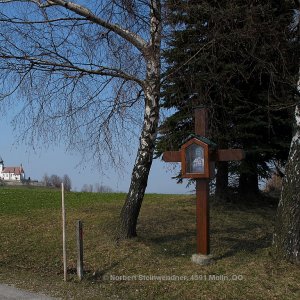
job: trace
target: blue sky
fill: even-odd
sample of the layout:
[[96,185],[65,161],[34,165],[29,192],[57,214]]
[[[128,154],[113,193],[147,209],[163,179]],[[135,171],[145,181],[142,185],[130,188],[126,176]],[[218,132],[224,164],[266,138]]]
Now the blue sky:
[[[0,141],[0,154],[6,166],[18,166],[22,163],[27,177],[34,179],[41,180],[45,173],[49,175],[56,174],[60,176],[68,174],[72,181],[72,186],[74,190],[80,191],[84,184],[92,184],[99,183],[110,187],[115,191],[120,191],[127,192],[130,182],[130,177],[135,157],[135,149],[133,157],[128,157],[128,165],[122,174],[118,174],[119,172],[111,170],[106,171],[103,176],[92,161],[83,165],[77,166],[81,160],[81,155],[66,153],[63,145],[52,147],[48,145],[43,149],[38,148],[34,151],[31,147],[21,143],[17,143],[17,135],[10,124],[10,118],[8,115],[6,118],[0,117],[1,136]],[[153,164],[148,183],[146,193],[167,193],[176,194],[191,193],[191,187],[186,188],[186,182],[177,185],[176,180],[170,179],[176,172],[172,169],[176,166],[179,171],[179,164],[172,164],[163,162],[158,158]]]

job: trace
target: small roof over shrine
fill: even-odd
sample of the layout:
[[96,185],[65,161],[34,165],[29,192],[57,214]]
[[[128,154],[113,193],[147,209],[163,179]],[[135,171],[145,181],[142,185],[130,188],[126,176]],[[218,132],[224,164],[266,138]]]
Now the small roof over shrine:
[[203,136],[194,134],[190,134],[183,142],[181,146],[183,145],[190,140],[194,138],[198,139],[200,141],[208,145],[210,147],[208,148],[217,149],[217,144],[212,141],[209,139]]

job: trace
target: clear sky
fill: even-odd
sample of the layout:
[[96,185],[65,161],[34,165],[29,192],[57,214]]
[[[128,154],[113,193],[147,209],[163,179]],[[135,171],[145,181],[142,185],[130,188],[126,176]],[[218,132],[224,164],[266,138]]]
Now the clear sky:
[[[1,131],[0,142],[0,154],[6,166],[19,166],[22,162],[27,178],[35,179],[40,181],[46,172],[49,176],[55,174],[61,176],[68,174],[71,179],[73,190],[80,191],[84,184],[93,184],[97,183],[108,186],[115,191],[127,192],[129,187],[132,168],[135,158],[135,154],[128,158],[129,163],[121,176],[118,172],[111,170],[107,170],[104,176],[95,164],[91,161],[84,165],[78,165],[82,159],[80,155],[66,153],[63,145],[56,147],[52,147],[48,144],[45,149],[39,149],[34,150],[30,147],[24,144],[17,144],[16,139],[17,133],[13,132],[13,128],[10,124],[10,118],[8,115],[7,118],[0,117],[0,127]],[[177,173],[172,169],[177,166],[177,171],[179,171],[179,164],[174,164],[166,163],[156,158],[152,166],[147,188],[146,193],[167,193],[176,194],[191,193],[192,187],[186,188],[186,181],[182,184],[177,184],[175,180],[170,178]],[[136,149],[131,152],[135,153]]]

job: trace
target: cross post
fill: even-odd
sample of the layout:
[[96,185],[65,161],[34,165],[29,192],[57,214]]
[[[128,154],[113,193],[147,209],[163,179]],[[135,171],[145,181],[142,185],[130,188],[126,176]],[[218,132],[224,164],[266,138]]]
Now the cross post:
[[[199,108],[195,110],[195,137],[189,140],[183,145],[179,151],[167,151],[163,153],[163,160],[166,162],[181,162],[182,170],[182,177],[190,178],[194,178],[196,182],[196,217],[197,239],[197,253],[192,256],[192,261],[202,265],[211,263],[209,230],[209,179],[213,176],[215,161],[237,161],[242,160],[245,156],[243,149],[214,149],[215,144],[207,139],[208,129],[208,114],[207,109]],[[193,145],[196,149],[198,146],[198,150],[194,150],[194,155],[191,154],[192,150],[188,149]],[[195,160],[195,153],[198,153],[199,157]],[[193,171],[193,167],[198,168],[196,172]],[[198,169],[202,166],[202,170]]]
[[[209,196],[209,179],[204,179],[196,179],[196,217],[197,239],[197,254],[210,255],[209,234],[209,204],[208,200]],[[207,109],[195,109],[195,134],[206,137],[208,133],[208,124]]]

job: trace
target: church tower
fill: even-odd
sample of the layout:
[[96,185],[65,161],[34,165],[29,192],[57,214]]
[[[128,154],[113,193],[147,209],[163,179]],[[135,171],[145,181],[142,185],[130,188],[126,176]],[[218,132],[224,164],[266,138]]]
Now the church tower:
[[2,157],[0,157],[0,173],[2,173],[4,168],[4,163]]

